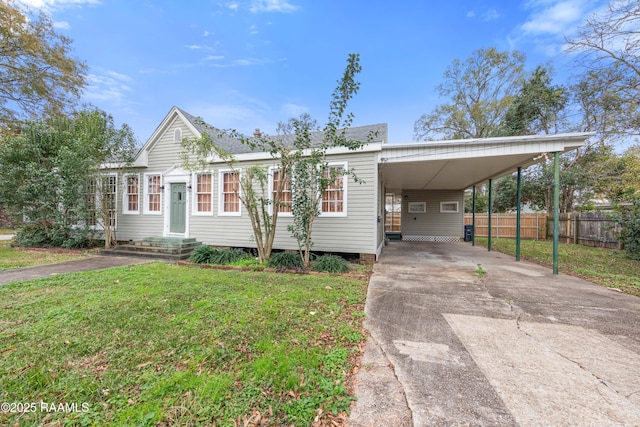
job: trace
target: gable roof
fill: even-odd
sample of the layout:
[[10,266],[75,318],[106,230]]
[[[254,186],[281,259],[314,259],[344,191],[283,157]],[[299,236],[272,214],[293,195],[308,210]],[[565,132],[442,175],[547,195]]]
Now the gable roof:
[[[194,116],[176,107],[189,122],[195,128],[202,134],[206,133],[216,141],[217,145],[232,154],[242,154],[255,151],[238,140],[230,137],[221,130],[210,125],[200,118]],[[388,131],[386,122],[385,124],[378,124],[346,128],[346,138],[350,140],[366,142],[379,142],[386,143]],[[283,142],[285,146],[292,147],[295,139],[295,135],[288,134],[284,135],[265,135],[277,141]],[[315,131],[310,133],[312,145],[318,145],[322,142],[324,135],[324,131]]]
[[[219,147],[232,154],[236,155],[258,152],[239,140],[231,137],[222,130],[208,124],[204,120],[189,113],[175,106],[174,105],[138,153],[136,157],[135,166],[146,166],[149,153],[176,118],[180,119],[197,138],[207,133],[216,143]],[[387,123],[346,128],[346,139],[369,143],[373,142],[386,144],[388,134]],[[287,146],[292,147],[295,139],[295,135],[265,135],[282,142]],[[313,131],[311,135],[312,145],[319,145],[323,138],[323,131]]]

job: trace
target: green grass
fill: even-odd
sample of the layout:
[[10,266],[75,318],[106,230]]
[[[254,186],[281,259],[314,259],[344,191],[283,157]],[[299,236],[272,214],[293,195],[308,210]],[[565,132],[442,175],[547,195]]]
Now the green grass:
[[78,251],[72,251],[66,250],[62,251],[50,250],[24,249],[12,248],[9,241],[0,241],[0,271],[10,269],[35,266],[40,265],[49,264],[67,261],[85,258],[87,255]]
[[[578,245],[559,243],[558,258],[559,272],[580,277],[597,284],[604,286],[618,289],[626,293],[640,296],[640,261],[632,260],[626,257],[622,251]],[[551,267],[553,263],[553,248],[552,241],[521,240],[521,258]],[[515,239],[492,239],[492,249],[515,256]],[[487,238],[476,238],[476,244],[487,247]]]
[[85,405],[87,412],[57,413],[0,413],[0,425],[94,425],[98,426],[241,425],[260,414],[266,425],[311,425],[316,415],[346,411],[353,398],[349,395],[346,372],[352,372],[351,360],[364,337],[361,326],[367,280],[344,277],[211,270],[155,263],[7,284],[0,291],[0,402],[40,402]]
[[0,227],[0,235],[8,235],[15,234],[16,230],[15,229],[3,228]]

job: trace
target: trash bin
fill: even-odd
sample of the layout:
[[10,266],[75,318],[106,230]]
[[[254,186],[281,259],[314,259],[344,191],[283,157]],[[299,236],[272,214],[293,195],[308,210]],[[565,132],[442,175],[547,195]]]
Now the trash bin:
[[473,225],[471,224],[468,224],[464,225],[464,240],[465,242],[469,242],[473,240]]

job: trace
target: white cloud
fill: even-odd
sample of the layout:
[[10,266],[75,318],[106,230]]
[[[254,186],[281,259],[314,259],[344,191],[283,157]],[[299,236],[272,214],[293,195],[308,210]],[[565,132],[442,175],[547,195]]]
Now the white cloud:
[[466,17],[468,18],[472,18],[476,16],[476,15],[475,11],[469,11],[466,13]]
[[254,0],[249,10],[254,13],[263,12],[273,12],[290,13],[295,11],[300,7],[292,4],[286,0]]
[[218,55],[210,55],[203,59],[206,61],[218,61],[224,59],[224,56]]
[[73,6],[92,5],[100,4],[102,2],[99,0],[18,0],[18,2],[22,4],[33,8],[40,9],[46,11],[58,10]]
[[239,7],[239,4],[236,2],[232,2],[227,4],[227,8],[233,11],[237,11]]
[[256,25],[251,25],[250,28],[250,35],[254,35],[258,34],[258,30]]
[[87,76],[88,85],[83,98],[88,101],[96,104],[100,103],[102,104],[106,103],[113,106],[125,106],[129,104],[127,96],[132,90],[129,84],[132,80],[129,76],[110,70],[100,70]]
[[281,108],[281,109],[283,113],[286,117],[299,117],[301,114],[310,112],[309,111],[307,107],[299,105],[292,103],[285,103]]
[[587,13],[587,1],[583,0],[571,0],[553,1],[542,1],[530,2],[531,8],[538,9],[531,15],[530,19],[521,26],[522,31],[526,34],[544,34],[563,35],[572,27],[573,27],[584,18]]
[[208,37],[211,33],[207,30],[206,29],[203,33],[203,37]]
[[68,22],[64,21],[56,21],[58,22],[54,22],[53,26],[57,29],[62,29],[66,30],[70,29],[70,25]]
[[494,9],[490,9],[482,14],[481,17],[483,21],[491,21],[499,18],[500,14]]
[[194,50],[202,49],[202,46],[198,45],[194,45],[196,44],[192,45],[186,45],[185,47],[189,49]]

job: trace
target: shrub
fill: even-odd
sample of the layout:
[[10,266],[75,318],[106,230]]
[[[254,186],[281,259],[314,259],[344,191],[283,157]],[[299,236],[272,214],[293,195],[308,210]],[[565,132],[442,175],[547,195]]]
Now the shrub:
[[303,266],[302,259],[298,253],[284,252],[280,252],[276,253],[272,253],[268,261],[268,267],[275,268],[301,269]]
[[198,246],[194,251],[189,259],[190,262],[201,264],[205,264],[210,262],[211,256],[214,251],[214,249],[208,246]]
[[632,259],[636,260],[640,260],[640,197],[636,197],[629,206],[617,206],[611,216],[615,224],[620,227],[615,231],[615,235],[623,246],[627,256]]
[[349,264],[346,260],[339,256],[335,255],[324,255],[317,258],[315,262],[312,265],[312,270],[321,272],[336,273],[342,273],[346,272],[350,270]]
[[246,258],[248,255],[244,250],[237,248],[231,249],[215,248],[211,256],[209,263],[213,264],[224,265],[231,263],[238,260],[242,258]]
[[20,229],[16,234],[15,241],[15,246],[30,247],[53,247],[76,248],[85,248],[90,246],[92,242],[91,233],[87,230],[55,225],[51,225],[46,226],[37,224],[29,224]]
[[236,262],[241,259],[246,259],[251,256],[243,250],[238,248],[231,249],[217,248],[212,248],[208,246],[201,246],[196,248],[189,260],[195,263],[203,263],[221,265],[227,265]]

